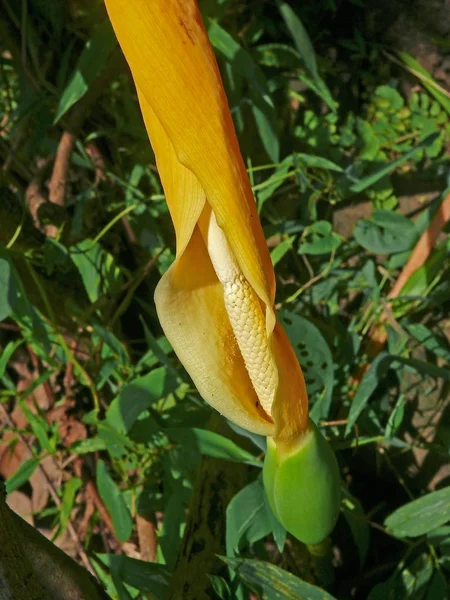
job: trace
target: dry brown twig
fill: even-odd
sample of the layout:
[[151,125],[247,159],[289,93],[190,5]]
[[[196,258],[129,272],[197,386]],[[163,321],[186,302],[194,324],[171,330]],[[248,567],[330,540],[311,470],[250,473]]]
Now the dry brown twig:
[[[439,236],[446,223],[450,220],[450,193],[448,193],[441,203],[428,228],[422,233],[409,258],[392,287],[388,295],[388,303],[384,309],[380,319],[371,329],[365,351],[366,355],[370,358],[374,358],[383,348],[387,340],[387,330],[385,326],[387,322],[391,321],[393,317],[389,301],[393,300],[399,296],[404,286],[410,278],[418,269],[424,265],[436,243]],[[358,386],[369,367],[369,364],[366,364],[358,370],[352,381],[353,386]]]
[[60,139],[55,157],[52,173],[48,185],[50,202],[62,207],[65,205],[65,201],[70,160],[74,144],[76,139],[76,135],[68,131],[64,131]]
[[141,559],[150,562],[156,562],[157,544],[157,540],[154,523],[149,519],[137,513],[136,520],[137,532],[138,536]]

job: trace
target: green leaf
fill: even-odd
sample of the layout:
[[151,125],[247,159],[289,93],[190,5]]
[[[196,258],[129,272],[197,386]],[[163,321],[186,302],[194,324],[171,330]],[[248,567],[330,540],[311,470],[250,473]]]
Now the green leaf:
[[17,348],[25,342],[25,340],[21,338],[17,339],[17,340],[9,342],[3,349],[0,355],[0,380],[4,375],[10,359],[13,354]]
[[14,281],[10,263],[6,258],[0,257],[0,321],[4,320],[12,314],[15,303],[15,297],[17,293],[14,287]]
[[297,236],[291,236],[288,238],[283,240],[272,250],[270,254],[273,266],[276,266],[278,263],[292,247],[295,240]]
[[402,423],[403,422],[405,406],[405,395],[400,395],[390,415],[386,426],[385,435],[388,439],[392,438],[395,434]]
[[392,357],[393,361],[395,358],[394,369],[396,362],[406,365],[417,371],[419,373],[434,378],[438,379],[442,379],[445,381],[450,381],[450,371],[448,368],[442,367],[437,366],[431,363],[415,359],[405,358],[407,357],[396,356],[398,357]]
[[164,516],[162,529],[158,536],[159,544],[166,563],[169,569],[174,569],[177,561],[178,553],[182,537],[183,528],[186,518],[186,513],[183,501],[183,491],[181,488],[181,484],[177,482],[173,487],[175,488],[173,492],[170,496],[165,498],[164,509]]
[[55,125],[67,111],[78,101],[82,98],[96,79],[105,65],[108,58],[117,43],[116,38],[111,26],[109,19],[105,19],[97,28],[92,37],[87,41],[84,49],[79,58],[74,72],[68,84],[63,92],[58,105],[54,122]]
[[132,380],[124,387],[121,390],[118,397],[113,400],[107,412],[106,417],[107,421],[118,431],[122,433],[127,433],[138,418],[140,414],[164,397],[175,390],[177,386],[177,382],[173,376],[169,373],[165,367],[161,367],[152,371],[146,375]]
[[436,99],[450,116],[450,98],[447,91],[440,86],[423,66],[414,58],[406,52],[402,51],[398,51],[397,53],[399,57],[420,80],[424,86],[429,92]]
[[443,359],[450,362],[450,345],[445,337],[437,335],[430,329],[421,323],[413,323],[405,326],[406,329],[424,348]]
[[431,558],[428,554],[424,553],[419,556],[401,572],[402,589],[405,590],[407,597],[414,598],[420,598],[425,587],[431,579],[433,572],[433,564]]
[[252,110],[259,133],[265,149],[272,161],[276,163],[279,159],[279,141],[277,133],[276,116],[273,103],[264,74],[248,52],[239,45],[228,32],[223,29],[216,21],[208,19],[208,33],[211,43],[215,49],[230,65],[232,69],[236,71],[249,82],[249,98]]
[[113,333],[98,323],[94,323],[93,328],[95,333],[104,343],[102,346],[102,359],[107,359],[112,355],[118,357],[123,365],[127,365],[129,362],[129,358],[125,347]]
[[99,493],[111,517],[117,537],[121,542],[126,542],[129,538],[132,532],[132,521],[130,513],[125,501],[122,493],[109,474],[106,466],[103,460],[99,460],[97,464],[96,476],[96,480]]
[[382,352],[372,361],[370,366],[360,383],[355,395],[351,403],[345,432],[345,436],[349,434],[361,413],[366,406],[379,383],[386,373],[393,359],[386,352]]
[[208,575],[212,585],[212,587],[217,598],[220,598],[220,600],[232,600],[231,592],[229,586],[227,582],[223,577],[216,575]]
[[424,600],[448,600],[448,585],[443,573],[439,571],[435,571],[432,578],[426,593]]
[[447,368],[439,367],[433,364],[418,360],[399,356],[390,355],[386,352],[382,352],[373,360],[368,370],[360,383],[350,407],[345,435],[348,435],[359,416],[366,406],[376,388],[391,365],[395,370],[400,365],[405,365],[415,370],[420,373],[437,379],[439,378],[445,381],[450,381],[450,372]]
[[132,444],[131,440],[123,433],[112,427],[106,420],[98,424],[98,435],[100,439],[104,441],[107,450],[113,459],[120,459],[127,454],[127,449],[129,449]]
[[331,223],[327,221],[317,221],[311,225],[305,228],[299,248],[299,254],[306,254],[315,255],[328,254],[335,250],[340,246],[341,242],[340,236],[333,232]]
[[439,134],[432,134],[428,136],[415,147],[398,158],[381,167],[371,174],[354,182],[350,187],[350,191],[354,193],[360,193],[373,185],[384,177],[416,156],[416,154],[426,148],[430,147],[436,140]]
[[20,407],[29,423],[34,434],[39,442],[40,446],[44,449],[51,453],[53,450],[53,445],[50,441],[48,437],[47,432],[49,428],[47,421],[39,415],[33,414],[24,401],[20,402]]
[[117,267],[113,256],[105,250],[100,244],[89,239],[86,239],[70,248],[70,256],[78,269],[82,278],[87,293],[91,302],[94,303],[103,295],[108,294],[112,294],[119,291],[122,284],[122,280],[119,268]]
[[342,486],[342,499],[341,506],[342,512],[349,526],[359,554],[360,566],[362,568],[366,561],[369,548],[370,538],[370,531],[367,519],[365,515],[360,501],[351,494],[346,487]]
[[201,454],[230,461],[241,462],[262,468],[262,464],[255,456],[243,449],[227,438],[214,432],[196,428],[169,428],[164,431],[170,439],[182,445],[187,445],[194,446]]
[[227,419],[227,423],[229,427],[239,435],[249,439],[257,448],[263,452],[265,452],[267,447],[266,440],[264,436],[251,432],[241,427],[235,423]]
[[298,67],[298,63],[301,58],[297,51],[293,48],[285,44],[271,43],[269,44],[262,44],[253,49],[253,53],[256,57],[259,63],[268,67],[279,67],[293,69]]
[[59,534],[60,535],[66,529],[73,507],[77,491],[79,490],[82,484],[82,480],[76,477],[73,477],[67,481],[64,487],[62,501],[59,513],[60,519],[60,524],[61,528]]
[[410,277],[401,289],[397,303],[400,302],[400,306],[395,308],[394,313],[397,317],[403,303],[399,300],[404,297],[424,297],[429,293],[431,285],[441,270],[442,266],[447,258],[447,253],[445,247],[439,247],[432,250],[431,254],[423,265],[414,271]]
[[98,437],[94,437],[83,440],[78,441],[71,445],[69,449],[71,453],[78,455],[79,454],[84,454],[106,450],[106,441]]
[[328,88],[318,72],[315,53],[311,41],[307,32],[302,23],[291,7],[286,2],[278,2],[278,7],[283,19],[309,74],[312,80],[310,84],[312,88],[322,99],[327,104],[331,110],[335,111],[337,106],[335,101],[334,101]]
[[316,421],[327,418],[330,410],[334,384],[334,375],[333,358],[328,345],[321,332],[313,323],[298,315],[288,311],[282,310],[279,314],[279,318],[291,342],[304,373],[309,396],[313,404],[311,411],[311,417]]
[[266,497],[263,485],[259,477],[257,480],[249,484],[237,493],[228,505],[226,513],[226,541],[227,555],[232,556],[239,551],[240,542],[244,541],[248,544],[252,544],[265,537],[274,530],[274,525],[278,535],[280,532],[285,539],[286,533],[282,525],[278,523],[269,506]]
[[375,98],[381,98],[388,101],[390,110],[397,112],[404,106],[404,101],[402,97],[396,89],[391,86],[387,85],[382,85],[377,87],[375,91]]
[[250,98],[251,108],[260,137],[264,147],[268,155],[273,162],[278,162],[279,158],[279,141],[276,126],[276,122],[271,107],[264,103],[260,96],[256,96],[252,90],[250,93]]
[[436,491],[432,492],[405,505],[393,512],[385,521],[385,525],[390,532],[397,537],[415,537],[423,535],[444,524],[450,520],[450,486]]
[[[433,565],[429,555],[423,553],[405,567],[400,571],[396,570],[388,580],[375,586],[371,591],[367,600],[381,600],[400,599],[423,600],[427,585],[431,578],[433,571]],[[439,600],[433,597],[428,600]]]
[[39,465],[39,460],[33,457],[23,462],[14,474],[7,479],[5,483],[6,493],[8,494],[12,492],[20,487],[25,483],[26,483],[31,476]]
[[295,155],[299,160],[302,163],[308,167],[332,171],[342,173],[343,169],[338,165],[330,160],[323,157],[310,154],[296,153]]
[[114,555],[97,553],[97,557],[101,560],[102,563],[109,567],[112,573],[120,580],[124,583],[142,592],[146,592],[154,595],[159,600],[163,600],[166,598],[171,575],[166,566],[136,559],[123,555]]
[[376,210],[372,212],[371,220],[359,220],[355,226],[354,235],[357,242],[365,249],[376,254],[389,254],[402,252],[411,248],[414,244],[417,238],[417,233],[412,221],[400,214],[392,211],[380,210]]
[[291,155],[284,159],[281,163],[278,164],[275,170],[262,184],[257,186],[258,190],[257,194],[258,202],[258,211],[261,211],[263,205],[281,185],[285,182],[288,177],[289,172],[293,165],[293,156]]
[[236,571],[240,579],[256,594],[260,597],[260,600],[336,600],[335,598],[320,588],[305,582],[286,571],[267,562],[250,559],[242,559],[222,557],[220,558],[231,568]]

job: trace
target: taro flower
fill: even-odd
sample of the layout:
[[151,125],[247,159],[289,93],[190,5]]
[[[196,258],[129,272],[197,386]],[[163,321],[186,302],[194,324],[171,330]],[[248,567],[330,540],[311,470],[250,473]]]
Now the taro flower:
[[[297,456],[299,447],[305,447],[320,434],[309,420],[307,395],[303,375],[287,336],[277,321],[274,309],[275,281],[273,269],[231,117],[216,61],[195,0],[105,0],[108,13],[134,79],[144,120],[155,155],[158,169],[176,233],[176,259],[156,287],[155,302],[163,330],[203,398],[222,414],[242,427],[271,438],[264,478],[269,500],[275,513],[283,524],[284,517],[278,510],[277,481],[283,457]],[[320,492],[326,505],[333,505],[325,532],[303,541],[313,543],[328,534],[336,519],[338,502],[337,469],[334,456],[324,440],[319,438],[328,452],[317,452],[312,464],[313,472],[324,481]],[[297,488],[304,491],[311,484],[307,480],[303,486],[300,466]],[[306,521],[321,519],[312,511]],[[301,539],[290,524],[285,526]]]

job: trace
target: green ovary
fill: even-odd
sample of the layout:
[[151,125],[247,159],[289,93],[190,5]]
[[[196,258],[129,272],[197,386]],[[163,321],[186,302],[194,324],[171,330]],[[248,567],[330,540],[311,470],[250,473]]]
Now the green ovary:
[[314,423],[310,419],[308,429],[295,447],[288,450],[278,448],[272,438],[268,438],[263,473],[264,484],[269,503],[275,515],[285,529],[306,545],[317,544],[323,541],[332,531],[338,518],[340,502],[340,478],[338,465],[333,451]]

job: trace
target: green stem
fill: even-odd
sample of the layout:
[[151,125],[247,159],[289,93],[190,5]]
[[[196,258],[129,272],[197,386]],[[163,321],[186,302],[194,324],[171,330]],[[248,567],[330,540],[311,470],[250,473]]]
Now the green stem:
[[334,569],[332,563],[332,549],[331,538],[327,537],[322,542],[315,544],[307,545],[307,549],[310,554],[312,566],[317,581],[321,586],[326,587],[330,585],[334,582]]

